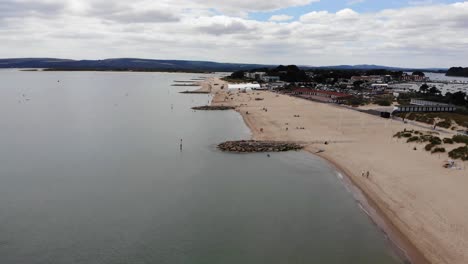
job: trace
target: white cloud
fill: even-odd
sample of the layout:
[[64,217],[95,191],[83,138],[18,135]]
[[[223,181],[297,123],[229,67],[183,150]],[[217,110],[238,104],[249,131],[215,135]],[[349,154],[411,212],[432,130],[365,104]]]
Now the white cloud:
[[370,13],[359,13],[349,8],[336,12],[316,11],[305,14],[295,21],[284,15],[271,16],[270,21],[256,21],[233,15],[253,11],[280,9],[284,7],[307,4],[310,0],[272,1],[246,1],[182,0],[135,0],[131,2],[122,0],[3,0],[0,4],[0,57],[54,57],[77,58],[134,57],[178,59],[195,59],[240,62],[265,63],[289,63],[317,65],[374,63],[409,67],[467,65],[468,49],[468,1],[451,4],[433,4],[386,10]]
[[294,18],[293,16],[285,15],[274,15],[269,18],[269,21],[278,22],[283,22],[292,20]]

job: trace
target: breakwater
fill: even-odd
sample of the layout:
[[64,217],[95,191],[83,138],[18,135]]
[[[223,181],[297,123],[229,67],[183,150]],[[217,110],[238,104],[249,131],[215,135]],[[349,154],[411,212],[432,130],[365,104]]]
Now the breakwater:
[[208,91],[184,91],[179,93],[183,94],[210,94],[210,92]]
[[225,110],[234,110],[235,108],[236,107],[228,106],[201,106],[197,107],[192,107],[193,110],[204,110],[208,111]]
[[227,152],[247,153],[262,152],[278,152],[295,151],[303,149],[303,146],[298,144],[289,142],[269,141],[245,140],[239,141],[229,141],[219,144],[218,147],[221,150]]

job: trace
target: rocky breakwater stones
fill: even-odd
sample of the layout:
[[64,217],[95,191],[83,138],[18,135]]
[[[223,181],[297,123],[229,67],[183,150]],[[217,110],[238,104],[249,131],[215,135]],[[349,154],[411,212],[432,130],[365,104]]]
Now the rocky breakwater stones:
[[196,110],[208,110],[206,111],[213,110],[211,111],[220,110],[234,110],[235,108],[236,107],[228,106],[200,106],[198,107],[194,107],[191,109]]
[[303,149],[303,146],[299,145],[299,144],[287,142],[269,141],[241,140],[243,141],[229,141],[219,144],[218,148],[226,152],[246,153],[263,152],[276,152],[295,151]]

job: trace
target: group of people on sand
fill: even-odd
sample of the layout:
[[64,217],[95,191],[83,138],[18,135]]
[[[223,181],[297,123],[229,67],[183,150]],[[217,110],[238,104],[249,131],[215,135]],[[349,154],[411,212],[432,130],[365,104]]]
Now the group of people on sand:
[[370,172],[369,171],[365,172],[363,170],[362,175],[362,177],[366,177],[368,179],[370,175]]

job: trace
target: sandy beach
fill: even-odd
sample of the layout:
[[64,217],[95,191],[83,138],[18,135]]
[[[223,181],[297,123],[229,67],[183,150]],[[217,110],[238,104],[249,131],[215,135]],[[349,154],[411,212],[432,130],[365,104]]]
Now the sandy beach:
[[[319,103],[265,91],[226,94],[227,84],[218,79],[212,78],[202,83],[202,88],[215,94],[212,104],[235,106],[251,130],[253,139],[262,140],[284,140],[298,142],[306,145],[306,150],[326,159],[348,175],[350,179],[391,223],[422,254],[423,258],[413,257],[415,263],[434,263],[463,264],[468,263],[468,173],[463,162],[457,162],[459,170],[442,168],[448,158],[447,154],[431,154],[425,151],[423,144],[408,144],[405,139],[392,138],[394,134],[405,129],[425,130],[420,127],[394,120],[384,119],[335,105]],[[448,131],[440,133],[439,137],[453,137]],[[444,146],[449,150],[457,146]],[[368,171],[369,177],[364,176]]]

